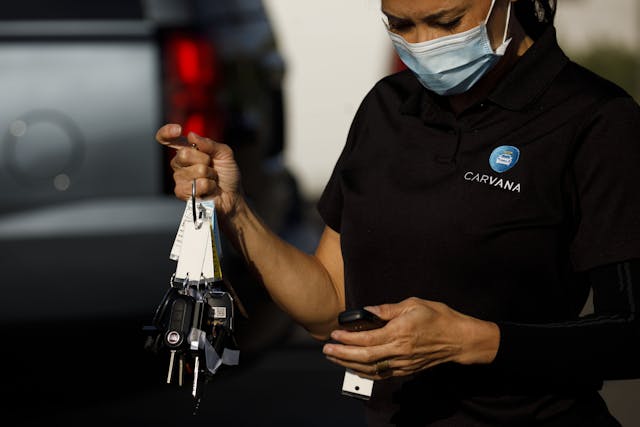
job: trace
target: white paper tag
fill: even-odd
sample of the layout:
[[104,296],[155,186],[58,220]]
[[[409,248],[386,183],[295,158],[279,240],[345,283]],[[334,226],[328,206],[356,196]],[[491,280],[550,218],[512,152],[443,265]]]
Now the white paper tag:
[[198,229],[192,226],[186,225],[184,233],[184,242],[181,253],[178,260],[176,271],[176,277],[182,279],[189,278],[189,281],[198,281],[201,279],[204,255],[207,250],[209,234],[206,226]]
[[177,266],[175,276],[179,279],[185,279],[188,277],[190,281],[199,281],[203,278],[213,278],[213,258],[211,255],[211,233],[210,218],[207,217],[205,209],[202,218],[198,219],[203,223],[198,227],[194,224],[192,214],[183,217],[184,221],[184,226],[181,235],[180,253],[177,260]]
[[220,233],[215,206],[211,200],[212,208],[211,206],[212,212],[212,219],[214,238],[215,247],[217,248],[217,253],[220,260],[221,260],[223,256],[221,240]]
[[222,270],[221,265],[222,253],[221,242],[215,208],[215,204],[213,200],[207,200],[200,203],[206,210],[207,215],[210,219],[212,250],[211,254],[213,261],[213,275],[208,277],[213,277],[215,281],[222,280]]
[[176,261],[179,259],[180,253],[182,248],[183,236],[185,224],[188,221],[192,223],[191,199],[189,199],[186,204],[179,226],[170,254],[170,259]]
[[374,381],[370,379],[362,378],[358,376],[350,370],[348,368],[345,372],[342,389],[342,394],[360,399],[367,400],[371,397]]
[[221,244],[213,200],[195,200],[197,220],[194,224],[192,199],[189,199],[186,204],[176,236],[170,254],[170,259],[178,262],[175,277],[180,280],[188,277],[190,282],[199,281],[215,281],[222,280],[221,257]]
[[202,259],[202,274],[203,278],[212,280],[215,276],[215,268],[213,255],[211,228],[210,224],[207,220],[202,226],[203,229],[206,228],[207,240],[208,243],[205,249],[204,257]]

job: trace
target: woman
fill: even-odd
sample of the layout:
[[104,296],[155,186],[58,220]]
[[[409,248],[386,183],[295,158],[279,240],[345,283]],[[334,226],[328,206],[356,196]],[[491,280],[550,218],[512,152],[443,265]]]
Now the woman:
[[[326,226],[315,254],[307,255],[277,238],[250,210],[242,194],[238,170],[230,147],[190,133],[188,139],[197,149],[181,149],[172,162],[177,197],[189,198],[192,180],[197,179],[197,195],[215,197],[224,232],[255,270],[275,301],[318,340],[334,339],[323,347],[329,360],[377,381],[367,408],[369,425],[490,426],[617,426],[598,393],[604,379],[636,377],[639,373],[640,327],[637,318],[640,272],[640,203],[635,186],[640,180],[640,112],[636,103],[621,89],[569,61],[557,45],[552,23],[555,6],[553,0],[382,0],[382,10],[396,50],[409,69],[381,80],[366,96],[355,117],[343,152],[317,206]],[[364,306],[388,322],[383,328],[362,332],[337,331],[337,314],[344,309]],[[181,134],[179,125],[168,125],[158,130],[157,141],[169,145]],[[595,314],[579,317],[590,288],[594,291]]]

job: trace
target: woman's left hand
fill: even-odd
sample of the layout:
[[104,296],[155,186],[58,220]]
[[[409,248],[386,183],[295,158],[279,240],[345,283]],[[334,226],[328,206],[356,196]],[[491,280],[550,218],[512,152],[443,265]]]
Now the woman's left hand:
[[323,351],[329,360],[353,371],[361,377],[373,379],[410,375],[445,362],[454,362],[462,364],[485,364],[493,361],[497,353],[500,335],[498,326],[494,323],[481,320],[459,313],[442,303],[414,298],[410,298],[396,304],[388,304],[365,308],[388,322],[384,327],[373,330],[357,332],[338,330],[332,332],[331,338],[339,343],[325,344]]

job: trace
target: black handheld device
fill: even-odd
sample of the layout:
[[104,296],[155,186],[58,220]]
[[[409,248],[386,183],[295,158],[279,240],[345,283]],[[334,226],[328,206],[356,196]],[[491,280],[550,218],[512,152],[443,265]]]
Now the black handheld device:
[[350,331],[365,331],[379,328],[384,326],[387,322],[383,320],[371,312],[361,308],[357,309],[353,309],[344,311],[339,314],[338,321],[341,328]]

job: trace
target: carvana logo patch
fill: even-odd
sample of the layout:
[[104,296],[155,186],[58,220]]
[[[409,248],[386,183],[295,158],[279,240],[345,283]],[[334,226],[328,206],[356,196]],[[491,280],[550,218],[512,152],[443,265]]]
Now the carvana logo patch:
[[520,155],[519,149],[513,146],[500,146],[493,150],[490,156],[489,161],[491,168],[495,171],[499,173],[505,172],[513,167],[518,162]]

